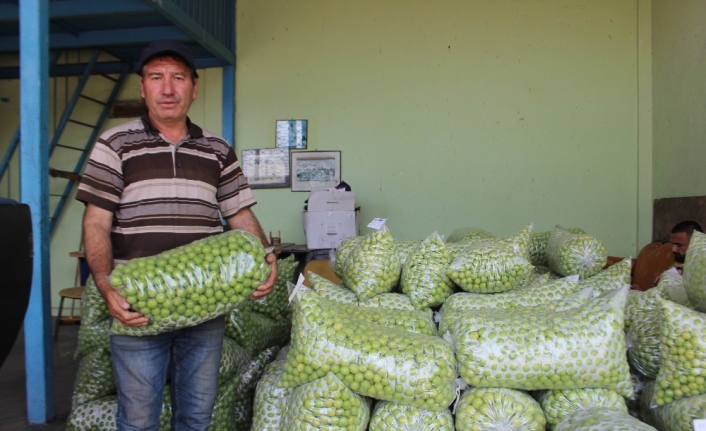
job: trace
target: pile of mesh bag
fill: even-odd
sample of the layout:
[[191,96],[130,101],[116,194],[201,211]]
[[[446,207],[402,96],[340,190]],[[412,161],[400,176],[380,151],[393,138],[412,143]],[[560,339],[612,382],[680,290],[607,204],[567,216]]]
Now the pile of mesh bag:
[[[544,235],[540,260],[531,224],[510,236],[497,238],[480,228],[458,229],[445,239],[436,232],[422,240],[396,241],[386,227],[364,236],[346,239],[331,257],[334,272],[342,281],[338,284],[315,274],[309,274],[309,288],[300,288],[293,296],[293,327],[289,353],[273,370],[267,393],[278,393],[274,400],[262,403],[263,417],[277,418],[254,429],[276,429],[291,410],[301,412],[295,429],[458,429],[542,430],[557,425],[579,411],[608,406],[629,419],[624,397],[635,398],[623,330],[630,275],[629,259],[601,272],[607,255],[601,242],[579,230],[568,231],[558,228]],[[339,411],[324,397],[291,398],[292,391],[323,382],[344,387],[364,399]],[[439,331],[429,331],[428,310],[435,310]],[[544,406],[529,393],[541,390],[549,394]],[[371,400],[368,415],[357,416],[366,399]],[[329,418],[338,416],[348,427],[337,428]],[[547,269],[538,272],[534,263]],[[309,406],[323,407],[315,413]],[[318,395],[331,393],[319,388]],[[544,407],[554,413],[547,417]],[[572,401],[558,404],[559,399]]]
[[[195,320],[193,314],[184,321],[185,313],[178,306],[186,306],[185,301],[176,305],[176,315],[161,319],[153,312],[149,312],[150,324],[143,330],[122,330],[110,325],[110,317],[105,303],[91,277],[87,282],[82,304],[82,323],[79,333],[76,357],[81,359],[72,397],[72,409],[67,422],[67,430],[108,431],[116,429],[117,397],[110,348],[109,335],[111,331],[137,336],[163,330],[161,322],[168,320],[189,326],[220,313],[226,315],[227,328],[222,351],[219,373],[219,387],[210,430],[249,430],[252,422],[254,393],[258,382],[267,365],[273,361],[280,348],[288,343],[291,327],[291,313],[288,302],[287,282],[292,281],[297,263],[292,256],[278,261],[278,276],[272,293],[258,300],[241,299],[258,285],[268,271],[260,268],[264,258],[256,244],[250,243],[248,235],[234,235],[231,231],[184,247],[181,254],[164,253],[168,256],[185,256],[199,261],[187,252],[194,249],[194,244],[200,244],[202,262],[206,244],[212,244],[210,253],[223,238],[227,242],[221,257],[210,259],[210,267],[192,265],[190,273],[196,284],[189,282],[176,288],[183,288],[187,298],[202,288],[199,296],[217,299],[216,311],[209,311],[207,299],[205,310],[207,314]],[[128,274],[125,269],[131,266],[130,262],[117,273],[111,274],[111,279],[121,276],[121,283],[151,292],[153,287],[152,268],[139,263],[149,261],[135,259],[139,268],[145,268],[145,275],[137,271]],[[170,385],[167,381],[160,423],[160,430],[171,430],[171,400]],[[166,272],[161,277],[162,287],[170,291]],[[243,292],[239,295],[230,295],[236,304],[222,300],[234,291]],[[166,294],[164,300],[158,302],[159,306],[147,308],[154,310],[164,307],[168,298]],[[232,242],[234,253],[229,255],[225,248]],[[190,280],[189,272],[182,270],[182,278]],[[175,293],[170,306],[174,306]],[[138,299],[128,296],[128,301]],[[220,291],[226,296],[215,295]],[[241,244],[239,240],[244,238],[246,242]],[[224,280],[230,280],[226,288]],[[180,270],[178,262],[174,268]]]
[[[706,320],[698,308],[703,290],[699,236],[687,261],[684,278],[670,271],[664,274],[657,287],[646,292],[630,291],[630,258],[604,269],[607,254],[602,242],[579,229],[558,228],[535,234],[530,224],[511,235],[496,237],[479,228],[460,229],[446,237],[435,232],[420,240],[396,240],[385,226],[366,235],[348,238],[330,256],[333,272],[341,279],[337,282],[310,272],[307,285],[280,283],[273,294],[260,301],[238,302],[227,314],[227,336],[240,353],[227,355],[239,371],[223,377],[211,429],[294,430],[504,430],[686,430],[702,414],[706,392]],[[110,329],[106,324],[85,330],[106,335],[81,342],[82,350],[92,354],[85,368],[104,369],[110,355],[102,349]],[[101,383],[101,372],[93,370],[94,380],[81,383],[81,407],[97,401],[109,405],[113,390]],[[169,401],[165,399],[164,424],[168,423]],[[274,359],[276,348],[289,343]]]

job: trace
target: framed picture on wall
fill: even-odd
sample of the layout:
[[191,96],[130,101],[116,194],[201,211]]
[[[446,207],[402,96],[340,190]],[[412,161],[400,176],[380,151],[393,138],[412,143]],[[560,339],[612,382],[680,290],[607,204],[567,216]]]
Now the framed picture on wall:
[[306,120],[276,120],[276,147],[279,148],[302,149],[307,149],[308,121]]
[[337,186],[341,180],[341,151],[316,151],[314,152],[291,152],[291,191],[302,191],[325,190],[329,188]]
[[264,149],[242,150],[241,166],[249,184],[252,189],[271,188],[286,188],[290,186],[290,171],[289,148]]

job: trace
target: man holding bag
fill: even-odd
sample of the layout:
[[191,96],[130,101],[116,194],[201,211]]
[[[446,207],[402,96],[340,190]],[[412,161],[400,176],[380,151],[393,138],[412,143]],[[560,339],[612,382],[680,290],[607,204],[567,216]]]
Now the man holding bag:
[[[107,278],[116,263],[139,257],[150,256],[222,232],[221,216],[232,229],[246,230],[258,236],[264,246],[268,246],[267,240],[250,207],[256,203],[233,150],[224,139],[201,129],[189,120],[187,113],[197,95],[198,81],[193,55],[185,45],[170,39],[151,43],[143,50],[140,60],[140,90],[148,110],[145,117],[108,130],[97,141],[85,170],[76,198],[87,206],[83,224],[86,258],[97,286],[105,300],[112,317],[125,326],[145,326],[148,322],[146,316],[130,310],[130,304],[108,283]],[[174,430],[207,430],[216,396],[219,365],[225,325],[221,317],[194,326],[160,334],[138,337],[111,334],[111,350],[118,393],[117,430],[158,430],[166,378],[171,376]],[[277,275],[275,254],[269,253],[266,258],[272,269],[270,276],[253,294],[251,299],[257,299],[271,292]]]

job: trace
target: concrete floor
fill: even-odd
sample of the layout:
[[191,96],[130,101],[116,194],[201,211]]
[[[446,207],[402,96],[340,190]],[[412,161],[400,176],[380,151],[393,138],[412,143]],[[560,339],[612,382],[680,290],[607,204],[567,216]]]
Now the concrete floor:
[[66,421],[71,409],[71,400],[75,378],[80,361],[73,358],[77,343],[78,332],[79,326],[73,326],[61,326],[58,339],[54,346],[54,356],[55,417],[45,425],[29,425],[27,419],[25,367],[24,334],[21,330],[11,352],[0,370],[0,431],[57,431],[65,429]]

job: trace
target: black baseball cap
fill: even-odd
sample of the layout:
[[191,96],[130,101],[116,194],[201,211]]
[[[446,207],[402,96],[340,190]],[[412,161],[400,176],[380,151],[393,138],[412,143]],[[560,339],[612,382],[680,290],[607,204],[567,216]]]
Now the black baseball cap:
[[159,55],[166,54],[172,54],[177,56],[183,60],[190,67],[194,77],[198,77],[195,66],[193,54],[189,48],[179,41],[167,39],[163,39],[151,43],[141,51],[138,73],[141,73],[144,66],[149,60]]

